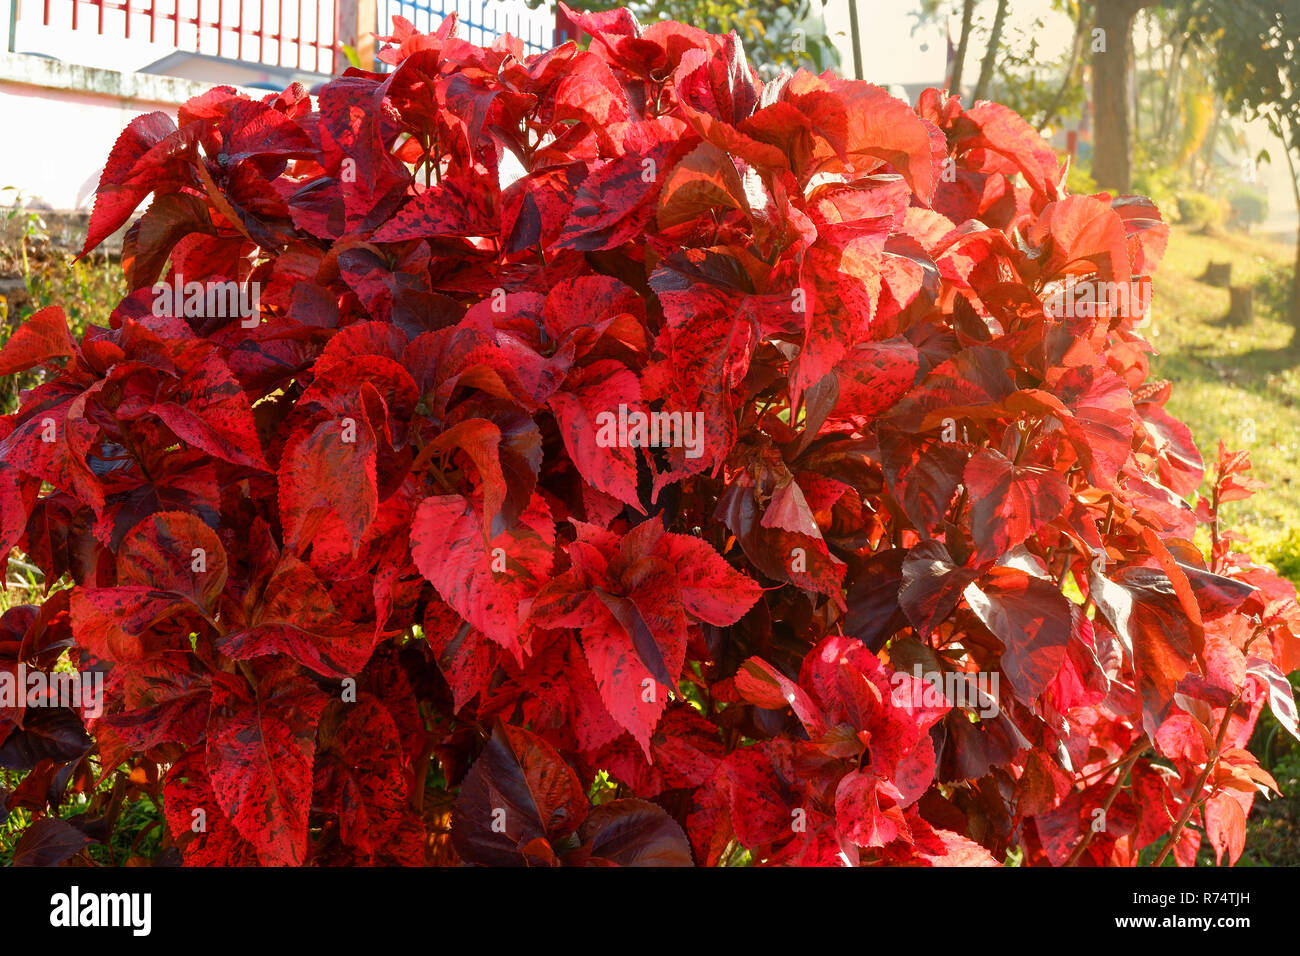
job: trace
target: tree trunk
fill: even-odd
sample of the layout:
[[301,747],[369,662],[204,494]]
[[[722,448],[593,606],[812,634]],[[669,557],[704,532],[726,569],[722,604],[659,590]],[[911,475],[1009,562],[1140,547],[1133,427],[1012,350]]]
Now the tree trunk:
[[[1300,346],[1300,227],[1298,227],[1296,250],[1296,259],[1293,274],[1289,318],[1293,329],[1290,344],[1292,350]],[[1297,177],[1296,167],[1292,154],[1292,149],[1295,144],[1295,129],[1288,118],[1284,115],[1282,121],[1283,145],[1294,198],[1298,214],[1300,214],[1300,181]]]
[[1230,304],[1229,311],[1226,317],[1226,324],[1235,327],[1243,327],[1252,323],[1254,316],[1254,291],[1252,287],[1246,286],[1231,286],[1230,291]]
[[999,0],[987,47],[981,66],[980,74],[971,100],[976,101],[986,98],[993,78],[993,72],[1005,22],[1009,0]]
[[1223,262],[1209,261],[1201,278],[1202,281],[1209,285],[1222,288],[1230,287],[1232,262]]
[[1067,93],[1074,83],[1074,78],[1077,71],[1083,48],[1087,6],[1086,0],[1077,0],[1074,36],[1070,53],[1066,66],[1066,73],[1046,109],[1042,118],[1036,128],[1041,132],[1054,121]]
[[1186,42],[1185,35],[1175,40],[1171,49],[1170,65],[1165,75],[1165,93],[1158,136],[1162,157],[1168,157],[1170,150],[1170,138],[1177,113],[1177,103],[1182,83],[1182,63]]
[[[1298,230],[1297,241],[1296,261],[1294,267],[1289,319],[1293,327],[1291,347],[1295,347],[1300,344],[1300,230]],[[1300,203],[1298,203],[1298,211],[1300,211]]]
[[1132,27],[1137,12],[1147,6],[1159,5],[1160,0],[1096,0],[1095,26],[1101,30],[1105,45],[1104,51],[1094,48],[1091,59],[1093,80],[1094,140],[1093,176],[1100,188],[1125,194],[1131,187],[1130,82],[1133,60]]
[[1213,168],[1214,153],[1219,135],[1221,118],[1223,114],[1223,107],[1216,95],[1213,103],[1214,115],[1209,132],[1200,151],[1201,166],[1197,175],[1196,185],[1197,191],[1204,191]]
[[975,0],[964,0],[963,4],[961,32],[957,49],[954,58],[953,72],[948,85],[949,91],[960,96],[963,66],[969,42],[975,4]]

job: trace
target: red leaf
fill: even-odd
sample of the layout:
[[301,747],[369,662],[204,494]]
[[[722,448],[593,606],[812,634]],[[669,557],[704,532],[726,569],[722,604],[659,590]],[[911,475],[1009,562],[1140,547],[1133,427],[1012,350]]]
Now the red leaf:
[[1229,866],[1235,865],[1244,851],[1246,836],[1246,815],[1236,795],[1231,792],[1221,792],[1209,797],[1204,806],[1206,834],[1214,850],[1216,865],[1220,862],[1223,854],[1227,853]]
[[[598,361],[571,375],[564,388],[550,397],[549,403],[555,414],[567,452],[581,475],[594,487],[643,512],[637,491],[637,451],[632,442],[637,436],[630,430],[639,421],[646,421],[644,441],[667,444],[673,436],[660,434],[657,426],[651,434],[637,376],[616,361]],[[620,422],[632,422],[632,426],[624,425],[629,435],[620,435]]]
[[47,817],[36,821],[26,828],[14,848],[12,865],[16,867],[38,866],[45,867],[62,865],[95,841],[80,830],[57,818]]
[[1089,574],[1089,588],[1098,609],[1123,644],[1134,665],[1144,703],[1143,720],[1153,734],[1168,710],[1179,681],[1195,667],[1195,660],[1202,650],[1203,641],[1187,618],[1170,579],[1163,573],[1140,567],[1123,568],[1110,578],[1095,574]]
[[321,530],[323,519],[334,516],[342,522],[354,553],[378,512],[377,453],[375,437],[367,417],[320,421],[310,432],[296,434],[289,439],[279,470],[280,508],[287,548],[303,554]]
[[993,559],[1023,541],[1062,511],[1069,497],[1069,488],[1061,474],[1050,468],[1014,463],[993,449],[984,448],[967,462],[964,472],[964,482],[971,501],[971,531],[981,558]]
[[80,256],[84,256],[120,227],[157,183],[149,178],[162,172],[169,157],[167,151],[157,147],[171,140],[173,150],[179,147],[176,125],[165,112],[157,111],[138,116],[130,122],[115,143],[100,178],[86,238]]
[[629,798],[614,801],[597,807],[588,815],[579,832],[584,848],[592,857],[621,866],[684,867],[693,866],[690,845],[680,827],[661,807],[643,800]]
[[485,540],[482,518],[477,508],[459,495],[429,497],[421,503],[411,529],[412,558],[423,575],[433,583],[440,596],[468,622],[521,661],[530,644],[520,626],[527,617],[527,603],[535,595],[551,568],[554,527],[547,508],[540,496],[535,496],[519,525]]
[[352,676],[361,671],[374,649],[375,634],[372,626],[348,618],[342,613],[327,589],[312,568],[288,553],[281,556],[244,628],[233,631],[219,638],[218,645],[227,656],[242,660],[277,654],[284,654],[319,674],[339,678]]
[[533,848],[536,840],[549,845],[576,831],[588,814],[588,801],[577,776],[552,747],[531,732],[499,723],[462,785],[454,810],[452,840],[461,859],[470,864],[502,866],[534,865],[538,859],[546,859]]
[[69,332],[64,311],[59,306],[49,306],[34,313],[19,326],[0,349],[0,376],[10,376],[58,358],[68,357],[76,354],[76,346]]
[[209,720],[206,765],[215,799],[241,836],[255,847],[262,865],[301,865],[305,860],[317,721],[327,699],[312,683],[287,669],[264,671],[257,688],[250,688],[241,677],[230,675],[214,682],[212,712]]
[[195,750],[186,754],[171,767],[166,776],[163,789],[163,809],[169,831],[183,853],[186,866],[258,866],[258,855],[253,845],[242,838],[216,801],[205,765],[203,751]]
[[1011,568],[993,567],[978,583],[970,585],[964,592],[970,607],[1002,644],[1001,669],[1021,700],[1035,700],[1054,678],[1064,662],[1073,627],[1070,602],[1052,583]]

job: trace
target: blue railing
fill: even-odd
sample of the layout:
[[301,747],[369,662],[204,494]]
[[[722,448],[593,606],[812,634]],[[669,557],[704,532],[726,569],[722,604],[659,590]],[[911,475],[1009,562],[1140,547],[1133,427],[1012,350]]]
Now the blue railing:
[[386,0],[378,0],[377,7],[380,35],[388,35],[393,16],[401,16],[412,22],[416,29],[422,32],[432,32],[448,14],[455,12],[458,18],[458,37],[479,45],[489,45],[495,37],[508,33],[524,41],[526,53],[540,53],[554,46],[554,10],[546,4],[533,11],[523,0]]

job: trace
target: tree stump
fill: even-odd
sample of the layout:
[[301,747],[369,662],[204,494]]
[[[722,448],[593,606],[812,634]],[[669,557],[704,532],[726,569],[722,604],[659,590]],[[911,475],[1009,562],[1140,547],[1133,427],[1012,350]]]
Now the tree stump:
[[1230,291],[1230,304],[1229,311],[1226,317],[1226,324],[1235,327],[1240,327],[1248,325],[1254,320],[1254,288],[1249,286],[1231,286]]
[[1232,262],[1218,262],[1210,261],[1200,279],[1205,283],[1213,286],[1226,288],[1230,286]]

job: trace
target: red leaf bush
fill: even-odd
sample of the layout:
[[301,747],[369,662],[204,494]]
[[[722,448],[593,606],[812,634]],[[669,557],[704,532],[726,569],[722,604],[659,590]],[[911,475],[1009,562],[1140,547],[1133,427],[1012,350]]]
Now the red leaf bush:
[[48,376],[0,426],[0,543],[74,586],[0,621],[5,667],[50,668],[64,651],[107,678],[105,708],[0,710],[0,759],[37,780],[9,801],[46,813],[49,793],[85,790],[116,769],[163,804],[168,837],[190,864],[993,864],[1130,864],[1169,854],[1188,864],[1205,836],[1217,857],[1238,857],[1252,798],[1275,785],[1244,747],[1264,704],[1296,732],[1288,674],[1300,664],[1295,590],[1235,549],[1218,508],[1250,493],[1246,455],[1223,452],[1209,482],[1187,428],[1164,411],[1170,383],[1150,382],[1142,326],[1168,229],[1145,198],[1066,195],[1055,155],[1011,110],[927,90],[915,110],[868,83],[802,73],[762,85],[736,41],[670,22],[640,29],[625,11],[571,17],[593,39],[530,57],[509,37],[487,49],[399,22],[380,74],[351,69],[312,98],[299,86],[255,103],[225,88],[131,123],[114,147],[97,193],[87,251],[154,198],[126,235],[122,262],[134,292],[77,343],[56,307],[34,315],[0,351],[0,374],[45,366]]

